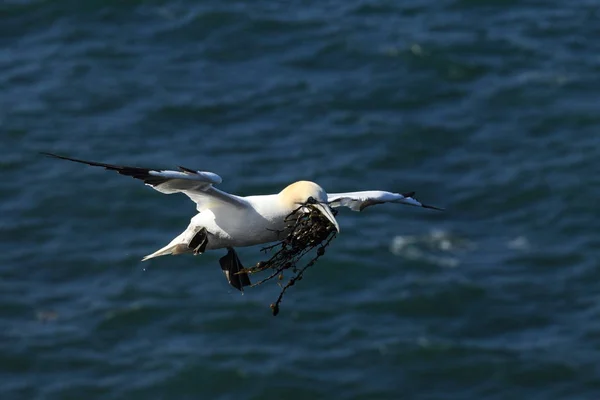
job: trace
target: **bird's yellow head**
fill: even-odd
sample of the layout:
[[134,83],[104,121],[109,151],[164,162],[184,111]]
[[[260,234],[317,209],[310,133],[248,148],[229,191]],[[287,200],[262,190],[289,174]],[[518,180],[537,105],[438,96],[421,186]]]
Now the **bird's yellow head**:
[[325,216],[335,227],[339,233],[339,225],[336,220],[327,203],[327,193],[316,183],[309,181],[297,181],[297,182],[290,184],[279,193],[279,197],[284,204],[291,212],[296,209],[305,204],[311,204]]

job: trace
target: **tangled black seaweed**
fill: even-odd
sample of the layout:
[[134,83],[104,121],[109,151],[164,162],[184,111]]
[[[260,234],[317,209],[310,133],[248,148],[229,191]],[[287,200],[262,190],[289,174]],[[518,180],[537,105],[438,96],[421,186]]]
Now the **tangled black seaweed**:
[[[260,250],[266,253],[275,253],[266,261],[260,261],[254,267],[246,268],[239,272],[252,274],[270,269],[274,271],[268,276],[251,286],[256,286],[277,277],[279,285],[282,289],[275,303],[270,304],[273,315],[276,316],[279,312],[279,305],[287,289],[303,278],[304,273],[309,267],[313,266],[320,257],[325,254],[325,249],[336,236],[337,232],[332,223],[314,206],[314,202],[309,201],[302,204],[285,218],[287,226],[283,232],[285,236],[281,241]],[[301,258],[317,247],[316,255],[302,267],[296,266]],[[284,286],[281,282],[284,278],[284,273],[288,269],[293,275]],[[337,214],[337,210],[332,210],[333,216]]]

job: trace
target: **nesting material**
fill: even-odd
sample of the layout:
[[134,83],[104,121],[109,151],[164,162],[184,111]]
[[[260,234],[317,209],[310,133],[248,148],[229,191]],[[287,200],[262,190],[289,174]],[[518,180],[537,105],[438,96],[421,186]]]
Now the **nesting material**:
[[[251,286],[255,286],[276,278],[279,285],[282,289],[280,294],[275,303],[271,304],[272,313],[275,317],[279,311],[279,306],[286,290],[302,278],[305,271],[310,267],[325,253],[325,249],[336,236],[337,232],[333,224],[310,202],[301,205],[285,218],[287,225],[283,233],[285,237],[280,241],[272,245],[263,248],[262,251],[272,255],[268,260],[259,262],[253,267],[245,269],[239,272],[252,274],[268,270],[272,273],[268,276]],[[304,264],[298,265],[304,256],[316,248],[314,257]],[[286,283],[283,283],[285,279],[284,274],[292,275]],[[337,214],[337,210],[332,210],[333,215]]]

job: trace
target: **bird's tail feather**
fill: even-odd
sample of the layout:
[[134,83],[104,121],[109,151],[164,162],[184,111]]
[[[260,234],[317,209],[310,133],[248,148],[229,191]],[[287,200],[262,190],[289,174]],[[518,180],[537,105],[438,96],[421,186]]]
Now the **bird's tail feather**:
[[174,255],[186,253],[189,253],[193,251],[193,249],[191,249],[185,244],[181,242],[181,237],[183,234],[173,240],[168,244],[162,248],[150,254],[143,257],[141,261],[145,261],[156,257],[168,255]]

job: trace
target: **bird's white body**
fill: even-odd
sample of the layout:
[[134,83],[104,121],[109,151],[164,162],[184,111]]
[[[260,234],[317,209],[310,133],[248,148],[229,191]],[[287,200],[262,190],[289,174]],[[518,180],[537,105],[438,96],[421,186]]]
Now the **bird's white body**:
[[[327,194],[319,185],[308,181],[300,181],[292,184],[277,194],[249,196],[248,197],[232,196],[238,201],[234,203],[219,201],[214,201],[210,207],[204,208],[192,218],[187,229],[174,239],[165,247],[145,257],[144,260],[167,254],[178,254],[193,251],[186,247],[200,229],[205,228],[208,234],[208,241],[205,250],[211,250],[223,248],[252,246],[277,241],[284,237],[286,225],[286,218],[297,209],[310,197],[321,203],[327,203]],[[319,206],[336,227],[337,223],[327,206]]]
[[243,247],[266,243],[277,240],[285,226],[283,220],[290,212],[281,205],[277,195],[267,195],[263,196],[254,196],[243,199],[248,202],[248,206],[245,210],[231,207],[216,207],[202,211],[191,219],[190,227],[205,227],[211,238],[208,243],[207,250],[229,247]]

